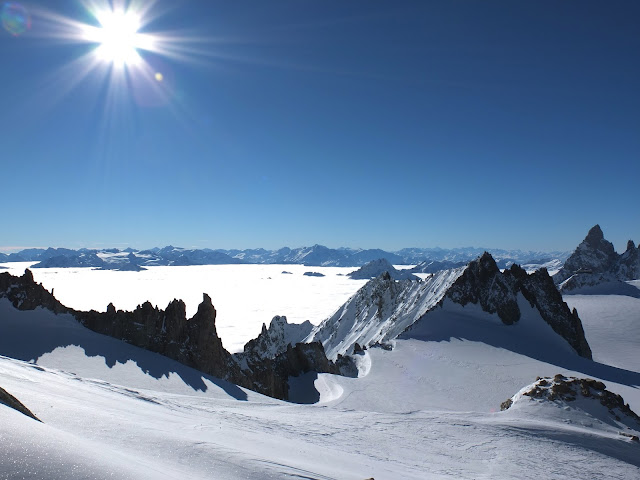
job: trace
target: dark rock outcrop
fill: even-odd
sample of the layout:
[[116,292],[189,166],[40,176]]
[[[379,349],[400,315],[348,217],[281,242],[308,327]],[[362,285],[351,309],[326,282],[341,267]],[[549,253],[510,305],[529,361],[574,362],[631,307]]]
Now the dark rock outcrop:
[[532,307],[536,307],[545,322],[571,345],[580,356],[591,359],[592,353],[585,336],[582,324],[576,310],[571,311],[563,300],[552,279],[544,268],[528,275],[520,266],[513,264],[510,269],[501,272],[490,253],[485,252],[481,257],[470,263],[463,273],[448,290],[446,297],[463,306],[469,303],[478,304],[488,313],[497,313],[503,323],[510,325],[520,320],[521,313],[517,300],[518,293],[522,295]]
[[0,388],[0,404],[3,404],[31,418],[40,422],[40,420],[26,407],[17,399],[2,388]]
[[301,342],[310,334],[313,329],[313,325],[307,320],[301,324],[289,324],[285,316],[275,316],[272,320],[268,328],[264,323],[261,332],[257,337],[246,343],[242,352],[233,355],[240,363],[246,357],[250,357],[256,359],[274,358],[278,355],[286,351],[288,345],[294,345]]
[[296,376],[311,371],[340,374],[341,368],[349,365],[348,360],[341,359],[341,364],[328,361],[323,347],[319,342],[306,344],[299,343],[294,346],[287,344],[285,350],[273,358],[249,357],[246,362],[239,362],[223,346],[215,327],[216,313],[209,296],[205,294],[196,314],[190,319],[186,319],[186,308],[183,300],[172,300],[164,311],[146,302],[130,312],[115,309],[112,303],[108,305],[106,312],[91,311],[87,312],[73,310],[64,306],[40,284],[36,284],[30,271],[26,270],[22,277],[15,277],[7,273],[0,273],[0,298],[8,298],[17,309],[32,310],[38,307],[46,308],[56,313],[70,313],[82,324],[94,331],[160,354],[206,373],[269,396],[286,400],[288,396],[288,381],[290,376]]
[[304,272],[303,274],[304,276],[317,277],[324,277],[325,275],[319,272],[314,272],[310,271],[308,272]]
[[32,310],[38,307],[43,307],[57,314],[71,312],[71,310],[60,303],[53,295],[40,284],[35,283],[32,272],[27,269],[21,277],[16,277],[8,273],[0,273],[0,298],[6,298],[10,300],[14,307],[20,310]]

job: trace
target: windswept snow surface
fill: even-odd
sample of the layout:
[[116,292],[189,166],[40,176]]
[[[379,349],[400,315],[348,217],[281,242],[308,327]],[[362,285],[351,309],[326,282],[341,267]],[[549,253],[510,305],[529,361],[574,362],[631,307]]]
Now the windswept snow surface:
[[640,372],[640,298],[620,295],[564,295],[564,299],[570,308],[576,308],[583,323],[586,337],[591,347],[594,360],[617,367]]
[[[364,480],[492,478],[638,478],[640,471],[639,445],[580,416],[547,415],[544,409],[519,416],[518,412],[491,412],[539,374],[559,371],[559,367],[472,339],[398,340],[395,350],[370,349],[361,357],[371,359],[371,371],[365,378],[353,379],[323,375],[316,379],[326,403],[318,405],[292,405],[245,391],[245,398],[201,376],[207,389],[192,388],[182,377],[156,378],[157,372],[178,367],[167,360],[86,330],[66,316],[56,316],[46,311],[18,312],[5,301],[1,302],[0,323],[3,332],[25,330],[13,340],[25,349],[54,335],[54,344],[69,336],[86,347],[92,340],[95,351],[83,363],[80,349],[56,348],[52,357],[42,356],[37,363],[56,362],[56,369],[0,356],[0,383],[44,422],[40,424],[0,404],[0,478],[62,479],[271,479]],[[471,322],[482,322],[492,336],[501,330],[496,318],[479,318],[477,310],[449,311],[453,316],[436,320],[452,322],[454,335]],[[127,370],[107,361],[119,349],[136,361],[144,354],[152,355],[155,364],[131,361]],[[445,336],[446,323],[438,327]],[[74,374],[83,365],[83,375]],[[547,335],[540,331],[536,341]]]

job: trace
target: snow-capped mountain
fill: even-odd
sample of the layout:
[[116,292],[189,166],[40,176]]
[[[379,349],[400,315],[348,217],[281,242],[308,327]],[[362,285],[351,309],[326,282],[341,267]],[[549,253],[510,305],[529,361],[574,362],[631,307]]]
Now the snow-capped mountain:
[[46,268],[89,267],[116,270],[138,270],[147,266],[235,264],[239,263],[262,264],[301,264],[309,266],[360,267],[373,260],[384,259],[392,264],[414,265],[424,263],[422,273],[431,273],[437,269],[452,268],[469,262],[486,250],[493,254],[499,266],[504,269],[514,263],[525,264],[541,264],[555,260],[563,262],[569,253],[557,252],[529,252],[471,248],[444,249],[436,248],[412,248],[392,252],[376,249],[329,248],[321,245],[315,245],[310,247],[290,248],[286,247],[276,250],[255,249],[237,250],[188,249],[170,246],[139,251],[129,248],[123,250],[115,249],[86,249],[74,250],[61,248],[37,249],[28,249],[12,254],[0,254],[0,262],[16,262],[39,261],[33,268]]
[[595,225],[589,231],[585,238],[566,261],[562,269],[553,277],[555,282],[563,292],[574,291],[576,292],[594,287],[633,295],[637,294],[634,289],[625,284],[626,281],[640,279],[640,247],[636,248],[634,242],[629,240],[626,251],[621,255],[616,252],[612,243],[606,240],[599,225]]
[[592,358],[578,314],[569,310],[545,269],[529,274],[515,264],[508,270],[501,272],[492,256],[486,252],[466,267],[438,272],[422,282],[395,281],[386,273],[366,284],[330,318],[326,320],[312,332],[307,340],[322,341],[329,358],[333,358],[339,354],[351,353],[356,343],[361,347],[367,347],[379,343],[385,343],[412,329],[412,325],[427,321],[430,313],[453,303],[464,307],[468,304],[477,305],[482,311],[495,315],[504,325],[513,325],[520,320],[523,309],[534,309],[542,322],[546,323],[572,347],[581,356]]
[[393,280],[417,280],[418,278],[410,272],[406,270],[398,270],[385,259],[381,257],[380,259],[371,261],[359,269],[349,274],[349,278],[356,279],[370,279],[378,276],[387,271]]

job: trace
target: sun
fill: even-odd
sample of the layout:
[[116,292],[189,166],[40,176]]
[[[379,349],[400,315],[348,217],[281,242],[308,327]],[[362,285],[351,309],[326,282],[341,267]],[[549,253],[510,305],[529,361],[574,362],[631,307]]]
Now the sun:
[[117,66],[132,66],[141,63],[140,49],[149,49],[149,37],[139,32],[141,25],[141,17],[133,11],[115,10],[104,10],[95,14],[100,27],[86,26],[84,36],[86,41],[97,44],[95,55],[101,61]]

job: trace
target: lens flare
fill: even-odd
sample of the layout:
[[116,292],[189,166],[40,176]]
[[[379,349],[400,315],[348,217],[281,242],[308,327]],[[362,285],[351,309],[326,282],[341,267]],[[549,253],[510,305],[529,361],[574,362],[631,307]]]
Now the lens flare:
[[1,16],[3,28],[12,35],[17,37],[21,35],[31,28],[31,16],[25,7],[18,3],[14,2],[8,2],[3,4]]

